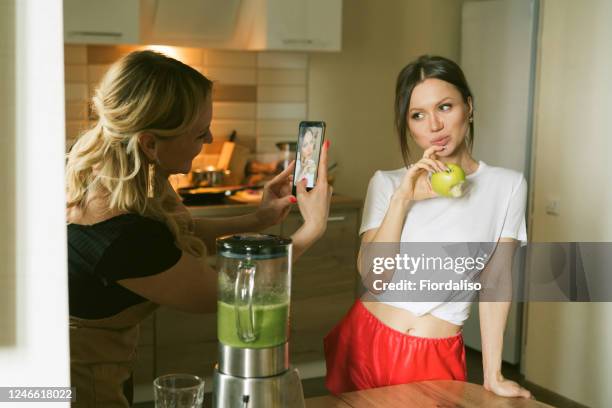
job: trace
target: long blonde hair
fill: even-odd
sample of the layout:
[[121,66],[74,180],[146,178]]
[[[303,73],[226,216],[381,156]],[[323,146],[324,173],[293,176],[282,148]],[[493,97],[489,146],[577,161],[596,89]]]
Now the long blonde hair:
[[174,59],[154,51],[136,51],[125,56],[112,65],[99,84],[92,99],[92,109],[99,119],[95,125],[80,136],[67,155],[66,175],[67,193],[67,208],[76,207],[84,211],[95,195],[101,193],[108,197],[108,209],[135,213],[164,222],[173,234],[178,247],[196,256],[205,255],[205,244],[193,234],[193,221],[190,215],[178,209],[178,198],[160,171],[156,171],[155,182],[156,189],[154,198],[147,198],[147,160],[138,143],[139,134],[149,132],[160,138],[172,138],[191,130],[198,118],[206,107],[205,101],[211,97],[212,82],[194,69]]

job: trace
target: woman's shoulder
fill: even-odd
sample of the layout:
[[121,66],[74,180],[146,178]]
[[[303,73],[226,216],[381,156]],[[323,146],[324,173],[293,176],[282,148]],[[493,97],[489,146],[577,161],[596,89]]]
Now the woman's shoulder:
[[368,187],[368,191],[374,191],[380,193],[387,191],[389,193],[393,191],[401,182],[407,170],[405,167],[393,170],[376,170],[370,179]]
[[407,170],[405,166],[397,169],[391,170],[376,170],[372,177],[372,180],[390,181],[392,182],[397,180],[401,180],[404,176]]
[[73,217],[69,218],[68,226],[83,227],[101,227],[109,225],[122,225],[143,222],[147,223],[149,220],[153,221],[153,220],[137,213],[127,212],[123,212],[105,216],[101,214],[97,215],[89,214],[88,212],[88,217]]
[[68,225],[68,232],[85,232],[85,234],[102,235],[108,235],[117,237],[120,235],[146,234],[154,236],[160,234],[166,234],[170,232],[165,222],[141,214],[128,212],[111,217],[95,223],[87,224],[72,223]]

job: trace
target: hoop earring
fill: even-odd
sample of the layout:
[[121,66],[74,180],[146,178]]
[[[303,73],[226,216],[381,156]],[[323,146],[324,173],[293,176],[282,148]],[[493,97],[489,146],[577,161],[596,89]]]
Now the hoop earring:
[[148,166],[147,188],[147,196],[148,198],[152,198],[154,197],[154,193],[155,181],[154,183],[155,175],[155,167],[153,163],[149,163]]

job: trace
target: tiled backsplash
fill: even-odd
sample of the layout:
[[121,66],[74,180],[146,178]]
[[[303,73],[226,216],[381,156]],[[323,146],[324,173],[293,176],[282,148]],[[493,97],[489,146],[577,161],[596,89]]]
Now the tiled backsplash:
[[215,142],[205,147],[201,156],[195,159],[203,163],[209,161],[214,164],[222,143],[233,130],[237,131],[237,143],[248,146],[252,152],[263,153],[276,151],[275,142],[295,140],[299,122],[307,118],[307,99],[308,55],[304,53],[285,53],[226,51],[176,47],[155,47],[80,45],[65,45],[66,118],[66,128],[67,146],[71,144],[81,131],[94,124],[95,118],[89,117],[88,104],[98,82],[111,64],[123,55],[140,48],[153,48],[192,66],[214,81],[213,102],[214,115],[211,128]]

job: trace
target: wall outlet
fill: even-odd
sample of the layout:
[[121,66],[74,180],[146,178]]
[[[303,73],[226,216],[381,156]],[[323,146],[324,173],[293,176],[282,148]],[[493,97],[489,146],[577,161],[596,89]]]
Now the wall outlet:
[[559,216],[560,214],[560,200],[557,198],[550,198],[547,200],[546,209],[545,207],[547,215]]

